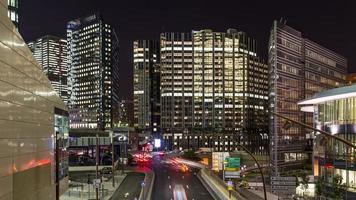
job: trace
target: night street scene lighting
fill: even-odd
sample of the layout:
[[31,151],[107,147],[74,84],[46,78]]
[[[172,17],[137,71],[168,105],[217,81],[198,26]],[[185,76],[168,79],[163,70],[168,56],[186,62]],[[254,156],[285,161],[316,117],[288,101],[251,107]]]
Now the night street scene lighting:
[[125,1],[108,0],[104,1],[69,0],[49,1],[0,0],[0,163],[0,200],[207,200],[356,200],[356,62],[354,37],[356,33],[355,1],[308,1],[288,2],[276,0],[266,1],[247,1],[225,0],[217,2],[209,1],[147,1],[143,0]]

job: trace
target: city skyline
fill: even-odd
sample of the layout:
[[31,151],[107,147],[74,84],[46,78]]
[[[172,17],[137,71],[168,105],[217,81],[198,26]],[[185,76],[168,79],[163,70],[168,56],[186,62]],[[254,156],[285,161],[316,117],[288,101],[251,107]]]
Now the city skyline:
[[[347,25],[353,23],[352,3],[325,3],[321,4],[317,2],[300,3],[290,7],[281,4],[268,2],[264,3],[230,2],[215,5],[198,1],[187,4],[183,3],[173,8],[161,1],[149,2],[109,2],[100,6],[100,2],[87,3],[83,6],[79,6],[84,3],[80,1],[73,2],[65,1],[60,5],[56,5],[57,12],[51,12],[52,2],[32,1],[30,2],[20,2],[20,31],[27,42],[47,34],[51,34],[61,37],[65,36],[65,25],[67,21],[98,11],[102,13],[106,20],[119,30],[118,36],[120,41],[120,83],[132,83],[132,58],[132,42],[136,39],[159,39],[159,34],[163,32],[186,32],[191,30],[212,29],[218,31],[223,31],[230,27],[234,27],[244,31],[259,42],[259,49],[263,58],[267,58],[267,48],[270,26],[273,20],[283,18],[287,20],[287,24],[303,32],[306,37],[327,47],[349,59],[350,72],[356,72],[356,60],[353,56],[356,46],[347,40],[356,33],[356,29]],[[133,99],[133,89],[126,87],[120,95],[124,98]],[[31,12],[40,8],[42,12]],[[55,13],[66,13],[60,16]],[[303,9],[303,16],[299,13]],[[335,14],[334,10],[341,10]],[[23,28],[24,23],[29,25]],[[233,10],[238,7],[243,9]]]

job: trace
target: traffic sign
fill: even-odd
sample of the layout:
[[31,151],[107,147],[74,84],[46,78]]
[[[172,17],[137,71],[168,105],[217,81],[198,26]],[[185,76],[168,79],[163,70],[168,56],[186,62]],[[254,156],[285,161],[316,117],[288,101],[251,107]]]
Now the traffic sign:
[[100,188],[101,180],[102,179],[93,179],[93,184],[95,188]]
[[239,171],[240,169],[240,159],[238,156],[237,158],[231,157],[227,157],[229,158],[225,158],[225,170],[228,171]]

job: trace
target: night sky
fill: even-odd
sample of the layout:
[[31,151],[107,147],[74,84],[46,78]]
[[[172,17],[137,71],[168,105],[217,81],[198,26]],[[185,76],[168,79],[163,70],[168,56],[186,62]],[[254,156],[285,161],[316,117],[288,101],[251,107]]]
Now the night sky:
[[66,23],[70,20],[89,15],[95,12],[99,11],[107,22],[114,26],[118,35],[120,44],[120,88],[122,92],[120,97],[132,99],[132,41],[136,39],[159,39],[160,32],[188,32],[192,30],[209,29],[216,31],[225,31],[229,28],[236,28],[257,39],[261,57],[267,57],[267,46],[270,30],[273,20],[283,18],[287,20],[288,25],[302,32],[304,36],[346,57],[349,62],[349,72],[356,72],[356,4],[352,1],[321,1],[307,0],[282,1],[262,0],[258,1],[246,0],[234,0],[230,1],[220,0],[142,0],[19,0],[20,8],[19,12],[20,18],[20,31],[26,42],[33,40],[47,34],[59,36],[65,38],[66,34]]

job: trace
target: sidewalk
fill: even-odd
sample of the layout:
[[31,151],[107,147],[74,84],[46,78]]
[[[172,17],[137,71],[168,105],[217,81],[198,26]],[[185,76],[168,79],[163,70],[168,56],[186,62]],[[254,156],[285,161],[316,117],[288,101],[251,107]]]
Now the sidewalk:
[[[60,196],[60,200],[80,200],[95,199],[96,195],[94,186],[91,184],[75,182],[72,181],[70,186],[68,190],[62,195]],[[121,174],[121,172],[117,172],[119,173],[115,176],[115,187],[112,186],[112,179],[107,180],[102,182],[101,187],[99,193],[99,198],[103,200],[107,200],[110,199],[115,190],[117,190],[117,189],[126,176],[126,174]]]

